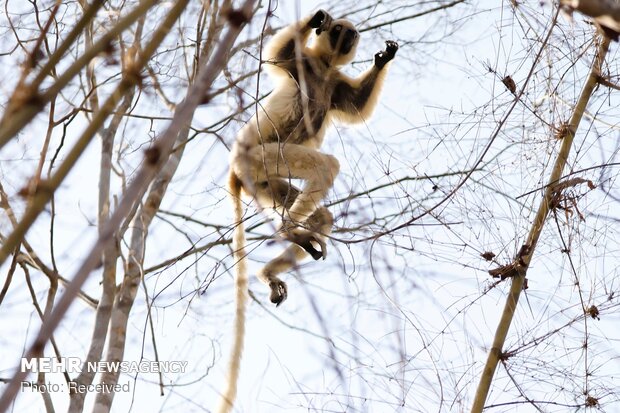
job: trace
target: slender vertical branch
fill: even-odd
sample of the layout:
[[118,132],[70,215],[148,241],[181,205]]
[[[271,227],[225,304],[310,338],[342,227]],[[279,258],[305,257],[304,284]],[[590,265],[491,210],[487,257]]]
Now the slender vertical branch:
[[[171,153],[166,163],[150,187],[145,202],[141,204],[131,226],[132,230],[126,267],[121,286],[111,309],[110,328],[107,351],[105,358],[108,363],[123,361],[127,334],[127,325],[132,307],[135,300],[140,282],[143,278],[143,263],[148,229],[160,206],[167,189],[177,169],[183,155],[183,149]],[[96,411],[108,412],[115,396],[114,392],[102,393],[97,394],[95,401]],[[119,371],[111,371],[102,372],[100,382],[108,385],[117,384],[119,376]],[[190,129],[186,127],[177,135],[176,142],[182,142],[186,139]]]
[[[95,313],[95,318],[90,345],[86,358],[82,363],[83,367],[75,382],[79,385],[90,385],[96,373],[85,367],[90,362],[100,361],[107,335],[110,317],[116,289],[116,273],[117,259],[119,254],[117,246],[117,235],[115,240],[108,245],[102,256],[102,286],[101,297]],[[109,218],[110,208],[110,193],[112,161],[114,137],[117,132],[124,114],[129,110],[135,94],[135,88],[127,94],[109,124],[101,134],[102,145],[100,166],[99,187],[98,227],[102,228]],[[78,413],[83,411],[83,407],[86,396],[84,392],[71,393],[69,413]],[[136,43],[140,36],[136,36]]]
[[502,351],[516,308],[525,281],[525,277],[539,238],[551,208],[556,185],[562,176],[575,135],[586,108],[588,102],[596,86],[602,64],[609,48],[610,41],[606,36],[600,43],[589,73],[568,125],[568,132],[563,139],[540,204],[524,246],[513,264],[517,270],[512,278],[512,284],[495,335],[475,396],[471,412],[475,413],[482,412],[497,365],[502,355]]

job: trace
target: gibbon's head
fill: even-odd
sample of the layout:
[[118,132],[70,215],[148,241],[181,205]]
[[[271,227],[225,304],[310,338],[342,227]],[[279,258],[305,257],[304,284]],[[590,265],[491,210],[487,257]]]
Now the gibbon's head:
[[318,53],[321,58],[329,58],[331,65],[340,66],[349,63],[355,56],[357,46],[359,38],[359,34],[354,25],[346,19],[339,19],[333,21],[329,29],[321,31],[320,29],[316,29],[316,37],[314,41],[313,48]]

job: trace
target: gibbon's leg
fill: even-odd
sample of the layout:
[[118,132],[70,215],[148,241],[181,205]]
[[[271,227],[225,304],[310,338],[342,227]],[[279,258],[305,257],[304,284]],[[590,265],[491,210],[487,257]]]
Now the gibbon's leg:
[[[271,178],[264,182],[256,183],[256,192],[255,197],[263,209],[273,209],[283,218],[283,222],[280,232],[284,233],[284,238],[296,244],[309,254],[316,260],[326,255],[326,244],[324,238],[308,225],[312,216],[303,222],[304,228],[297,227],[287,218],[291,207],[301,191],[292,185],[286,180],[281,178]],[[295,261],[292,255],[288,254],[289,261]],[[313,242],[319,245],[319,250],[316,249]],[[304,254],[296,259],[305,257]]]
[[[249,148],[247,154],[243,156],[243,162],[232,162],[233,171],[239,176],[246,176],[256,184],[278,178],[301,179],[305,181],[304,189],[296,195],[291,205],[283,211],[282,237],[299,245],[312,255],[315,260],[326,256],[326,246],[323,240],[311,231],[300,228],[319,206],[321,201],[330,189],[339,170],[339,161],[334,157],[300,145],[290,144],[268,143]],[[313,247],[312,241],[317,242],[321,248],[320,252]],[[257,188],[253,189],[258,192]]]
[[296,224],[304,223],[319,206],[331,187],[339,171],[339,161],[334,157],[300,145],[291,144],[269,143],[251,149],[249,155],[250,160],[249,171],[255,183],[262,182],[277,177],[284,178],[301,179],[305,181],[305,185],[292,204],[285,212],[284,220]]
[[[281,254],[269,262],[258,272],[257,278],[271,288],[270,301],[278,306],[287,299],[287,285],[279,279],[277,275],[292,268],[297,262],[307,257],[308,253],[298,245],[292,244]],[[277,178],[256,184],[256,198],[263,208],[273,208],[281,214],[291,207],[299,194],[300,190],[289,184],[285,179]],[[304,223],[313,236],[325,242],[325,237],[331,233],[333,222],[333,215],[324,207],[319,207]]]

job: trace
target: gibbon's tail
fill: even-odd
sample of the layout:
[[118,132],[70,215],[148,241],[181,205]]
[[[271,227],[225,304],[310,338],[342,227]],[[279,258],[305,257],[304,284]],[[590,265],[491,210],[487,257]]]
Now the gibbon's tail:
[[245,244],[246,242],[242,220],[243,212],[241,198],[242,183],[238,176],[232,171],[230,171],[229,178],[229,186],[234,213],[235,225],[233,236],[233,255],[236,263],[235,286],[235,297],[236,309],[233,340],[228,368],[226,387],[222,393],[220,402],[217,411],[220,413],[227,413],[231,411],[237,394],[237,385],[239,374],[241,357],[243,349],[245,328],[245,314],[247,302],[248,279],[247,272],[247,264],[245,256]]

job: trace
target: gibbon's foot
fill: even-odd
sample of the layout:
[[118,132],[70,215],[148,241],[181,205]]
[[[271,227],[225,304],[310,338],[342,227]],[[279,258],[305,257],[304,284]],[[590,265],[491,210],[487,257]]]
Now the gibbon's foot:
[[[315,261],[321,259],[325,260],[326,256],[326,246],[325,242],[320,239],[313,234],[309,233],[302,235],[297,239],[292,241],[304,249],[308,253],[309,253]],[[312,243],[313,241],[319,244],[320,251],[316,249]]]
[[[303,231],[297,230],[284,233],[283,238],[298,245],[311,255],[314,260],[318,260],[321,258],[326,259],[327,250],[326,243],[315,234],[309,231]],[[321,250],[317,250],[312,243],[313,242],[317,243],[320,249]]]
[[[316,233],[298,227],[290,221],[284,221],[280,230],[282,238],[294,243],[298,245],[306,251],[314,260],[318,260],[321,258],[325,259],[327,252],[327,246],[324,240]],[[317,250],[313,244],[313,242],[319,245],[320,250]]]
[[277,307],[284,302],[287,298],[287,286],[283,281],[277,280],[278,281],[273,281],[268,284],[271,290],[270,299],[272,303],[276,304],[276,308]]
[[375,65],[378,69],[382,69],[386,64],[394,58],[399,46],[396,42],[389,40],[385,42],[387,50],[378,52],[375,56]]
[[316,34],[319,35],[323,31],[327,31],[331,25],[332,18],[326,11],[322,10],[318,10],[308,23],[310,28],[316,28]]

